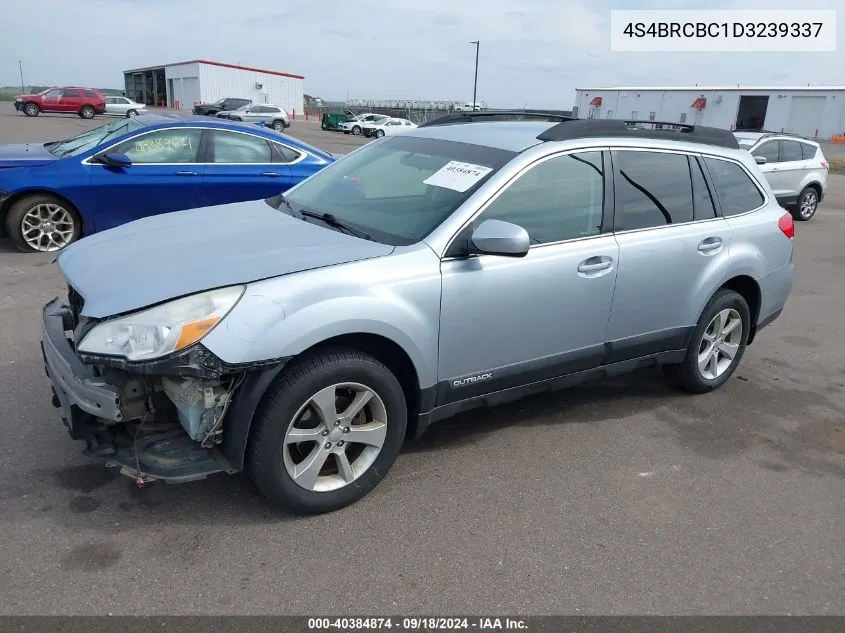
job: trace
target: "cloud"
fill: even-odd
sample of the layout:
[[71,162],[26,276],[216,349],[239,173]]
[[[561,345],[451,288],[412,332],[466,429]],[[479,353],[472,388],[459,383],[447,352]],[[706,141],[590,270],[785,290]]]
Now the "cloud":
[[[0,40],[0,84],[18,83],[17,59],[22,59],[26,83],[82,84],[100,87],[121,87],[123,69],[201,58],[276,69],[305,75],[306,92],[328,99],[355,97],[471,100],[476,56],[471,40],[480,40],[478,98],[494,106],[567,108],[573,104],[575,87],[641,84],[828,84],[845,75],[845,56],[836,53],[670,54],[617,53],[610,51],[610,9],[700,9],[795,9],[794,0],[707,1],[701,0],[595,0],[485,0],[481,2],[446,0],[328,0],[279,6],[278,0],[254,0],[233,6],[230,0],[87,0],[83,5],[65,0],[43,0],[37,3],[18,3],[3,15],[4,36]],[[70,24],[83,24],[84,35],[69,40],[61,36]],[[806,8],[837,8],[838,0],[821,0]]]

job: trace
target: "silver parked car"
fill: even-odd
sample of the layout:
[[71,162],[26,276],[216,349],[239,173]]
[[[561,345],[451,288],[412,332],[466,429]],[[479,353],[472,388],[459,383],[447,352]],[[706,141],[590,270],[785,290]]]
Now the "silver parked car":
[[796,220],[807,221],[813,217],[826,193],[829,165],[819,144],[807,138],[788,134],[765,132],[734,132],[740,145],[752,154],[773,190],[779,204],[785,208],[789,209]]
[[282,131],[291,125],[290,118],[284,109],[278,106],[271,104],[250,104],[231,111],[219,112],[215,117],[244,122],[253,123],[265,122],[264,124],[278,131]]
[[659,364],[676,386],[693,393],[709,392],[725,384],[762,328],[780,316],[793,285],[793,225],[751,157],[728,131],[696,127],[680,132],[629,129],[621,120],[494,121],[478,112],[459,125],[454,115],[366,144],[275,198],[165,214],[136,221],[80,240],[58,254],[57,264],[68,285],[68,298],[51,300],[43,310],[43,353],[55,404],[73,438],[86,440],[87,452],[137,480],[192,481],[214,473],[246,470],[269,500],[298,512],[326,512],[351,504],[371,491],[388,472],[406,437],[418,437],[429,425],[463,411]]
[[132,117],[147,113],[146,104],[138,103],[124,96],[113,96],[107,95],[105,98],[106,114],[119,116]]

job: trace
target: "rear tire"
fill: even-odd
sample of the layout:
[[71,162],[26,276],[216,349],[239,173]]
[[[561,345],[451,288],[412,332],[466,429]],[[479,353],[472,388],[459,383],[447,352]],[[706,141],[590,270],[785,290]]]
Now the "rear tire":
[[750,331],[751,313],[747,302],[738,292],[721,288],[711,299],[705,308],[694,331],[684,359],[681,364],[663,365],[663,371],[670,383],[685,391],[698,394],[709,392],[719,388],[729,379],[739,364],[744,353]]
[[93,119],[96,113],[93,107],[85,105],[81,108],[79,112],[79,116],[84,119]]
[[275,131],[281,132],[285,129],[285,125],[283,120],[277,120],[273,122],[272,127]]
[[36,104],[32,103],[26,103],[23,109],[25,115],[29,117],[34,117],[39,115],[41,111],[40,107]]
[[[330,512],[352,504],[367,495],[385,476],[397,457],[403,443],[407,426],[407,409],[403,391],[395,375],[383,364],[371,356],[350,348],[335,348],[299,360],[286,367],[265,395],[256,413],[247,452],[247,472],[262,494],[275,504],[292,512],[306,514]],[[362,397],[370,393],[359,414],[343,422],[343,414],[353,407],[349,399]],[[290,442],[293,432],[302,440]],[[380,447],[370,443],[374,438],[381,442]],[[307,463],[316,463],[316,470],[309,468]],[[334,394],[321,399],[320,394]]]
[[801,193],[796,204],[791,210],[791,214],[796,221],[807,221],[813,218],[818,208],[818,192],[813,186],[807,186]]

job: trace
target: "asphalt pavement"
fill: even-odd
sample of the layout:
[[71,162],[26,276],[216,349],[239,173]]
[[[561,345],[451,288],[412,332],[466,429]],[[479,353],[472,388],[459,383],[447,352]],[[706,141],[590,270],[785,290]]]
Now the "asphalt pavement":
[[[365,614],[845,614],[845,360],[845,253],[845,177],[831,177],[830,193],[814,220],[797,226],[797,278],[783,317],[761,332],[729,384],[716,393],[696,397],[673,392],[655,370],[461,416],[442,424],[402,454],[385,480],[365,499],[341,512],[298,519],[268,507],[245,477],[221,475],[192,484],[138,488],[128,479],[81,456],[82,445],[69,439],[52,404],[39,350],[40,307],[64,289],[49,255],[17,253],[6,239],[0,246],[0,614]],[[63,138],[104,121],[57,115],[31,118],[0,112],[0,143]],[[320,130],[316,123],[296,120],[289,133],[340,154],[361,143],[360,139]]]

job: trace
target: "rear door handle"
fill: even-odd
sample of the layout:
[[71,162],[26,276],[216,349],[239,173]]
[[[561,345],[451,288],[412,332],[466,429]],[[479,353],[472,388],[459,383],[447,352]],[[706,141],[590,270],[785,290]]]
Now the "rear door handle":
[[279,177],[280,174],[276,172],[262,172],[260,175],[264,177]]
[[584,274],[592,274],[609,270],[612,266],[613,261],[612,258],[595,256],[597,257],[591,257],[581,262],[577,268],[578,272]]
[[721,249],[722,245],[722,239],[717,237],[709,237],[699,243],[698,250],[703,253],[707,253]]
[[176,175],[183,176],[194,176],[198,175],[197,172],[191,171],[178,171],[177,170]]

